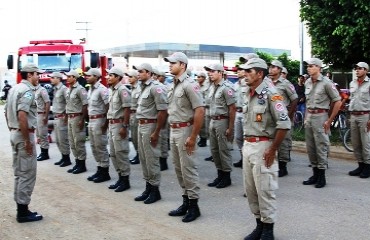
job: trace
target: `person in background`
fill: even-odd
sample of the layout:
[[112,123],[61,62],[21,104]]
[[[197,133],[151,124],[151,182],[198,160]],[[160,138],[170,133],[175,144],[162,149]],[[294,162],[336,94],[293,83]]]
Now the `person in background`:
[[285,79],[287,79],[288,72],[286,68],[284,66],[281,71],[281,77]]
[[305,116],[306,108],[306,104],[305,85],[305,76],[303,75],[299,75],[298,79],[297,84],[294,85],[295,89],[296,92],[298,96],[297,111],[299,111],[303,114],[303,118]]
[[7,100],[7,98],[9,91],[12,87],[8,82],[8,80],[4,80],[4,86],[2,90],[3,93],[4,91],[4,94],[1,98],[1,100]]
[[[209,124],[210,120],[209,115],[205,114],[205,116],[202,127],[199,134],[200,139],[199,140],[197,144],[200,147],[206,147],[207,145],[207,140],[209,136],[209,132],[208,127],[209,129]],[[210,84],[208,80],[207,79],[207,74],[204,72],[200,72],[196,74],[196,76],[197,80],[200,87],[200,90],[202,94],[203,99],[204,99],[208,96],[209,92]],[[206,110],[207,112],[207,106],[205,106]],[[209,110],[209,105],[208,108]]]

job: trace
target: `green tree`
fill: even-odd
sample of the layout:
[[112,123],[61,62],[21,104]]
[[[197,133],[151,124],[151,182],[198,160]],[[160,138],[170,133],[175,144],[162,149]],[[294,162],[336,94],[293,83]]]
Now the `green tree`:
[[369,49],[370,43],[370,23],[369,19],[370,15],[370,6],[368,0],[340,0],[336,1],[330,0],[300,0],[300,13],[301,19],[306,22],[309,35],[311,36],[312,54],[320,58],[327,64],[332,64],[334,68],[348,69],[353,64],[362,61],[370,62],[370,53]]

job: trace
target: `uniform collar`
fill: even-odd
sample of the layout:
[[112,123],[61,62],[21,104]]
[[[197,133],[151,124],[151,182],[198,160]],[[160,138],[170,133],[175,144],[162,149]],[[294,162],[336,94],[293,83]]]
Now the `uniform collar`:
[[93,85],[91,86],[95,89],[99,88],[100,84],[101,85],[100,81],[98,81]]
[[217,85],[215,83],[215,86],[222,86],[225,81],[223,78]]
[[178,82],[182,82],[189,77],[188,76],[185,71],[180,77],[176,79]]
[[60,89],[62,87],[63,83],[61,82],[57,85],[53,87],[56,89]]
[[115,90],[119,88],[122,84],[120,80],[113,88]]
[[76,82],[73,86],[72,84],[72,88],[76,88],[79,84],[76,80]]
[[27,80],[24,79],[20,82],[25,84],[33,90],[36,90],[35,86],[34,86]]
[[268,86],[266,82],[267,81],[262,81],[260,85],[255,89],[255,92],[259,95],[261,94],[263,90],[267,88]]

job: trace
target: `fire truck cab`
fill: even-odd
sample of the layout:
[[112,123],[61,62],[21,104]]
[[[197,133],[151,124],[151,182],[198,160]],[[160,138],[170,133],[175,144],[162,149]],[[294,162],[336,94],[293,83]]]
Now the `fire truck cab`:
[[17,55],[8,55],[7,64],[8,69],[15,69],[17,73],[17,83],[21,81],[20,70],[26,63],[34,63],[39,66],[40,69],[45,70],[45,73],[40,75],[40,84],[43,85],[50,82],[50,78],[47,76],[56,71],[63,72],[67,72],[73,69],[80,69],[85,72],[86,67],[97,68],[101,68],[102,74],[101,82],[106,86],[106,69],[110,69],[112,66],[112,59],[104,55],[99,55],[99,53],[89,50],[85,50],[85,47],[82,43],[78,44],[74,44],[72,40],[38,40],[34,41],[30,41],[30,45],[21,47],[18,50]]

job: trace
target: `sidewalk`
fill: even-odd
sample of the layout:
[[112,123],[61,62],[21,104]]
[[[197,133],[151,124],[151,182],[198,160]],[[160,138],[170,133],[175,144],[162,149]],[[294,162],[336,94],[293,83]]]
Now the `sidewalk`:
[[[355,159],[353,153],[346,150],[343,146],[339,145],[336,146],[332,145],[330,147],[330,152],[329,157],[334,159],[351,160],[355,161]],[[301,141],[293,141],[292,146],[292,150],[297,152],[306,153],[307,153],[306,147],[306,143]]]

